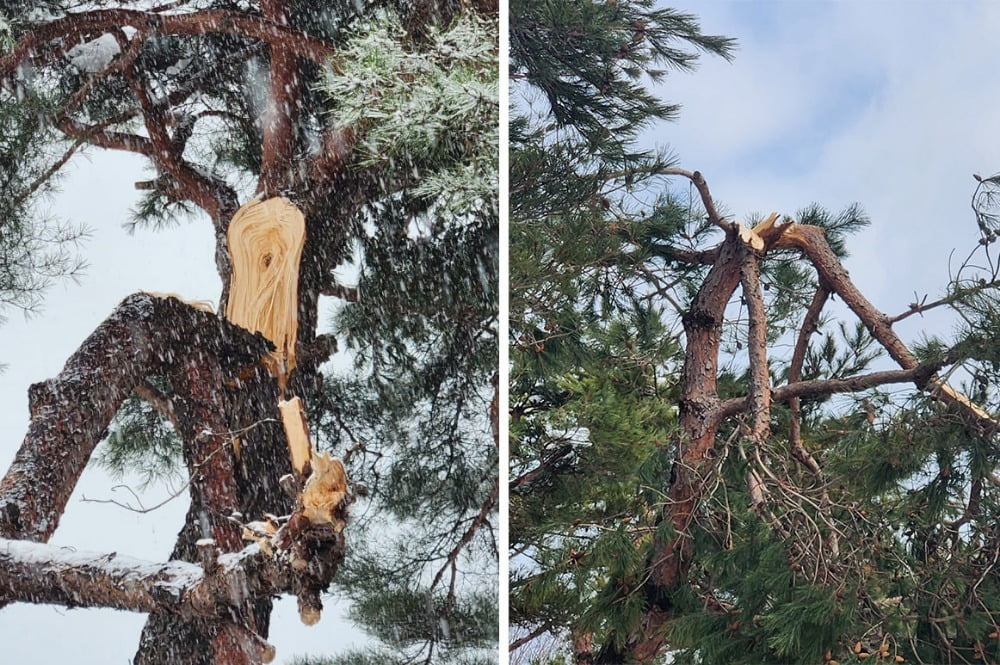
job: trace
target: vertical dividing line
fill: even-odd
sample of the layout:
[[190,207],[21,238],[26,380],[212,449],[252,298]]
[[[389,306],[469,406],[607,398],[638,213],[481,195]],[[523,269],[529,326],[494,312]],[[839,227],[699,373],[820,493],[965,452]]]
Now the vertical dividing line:
[[499,466],[498,520],[500,529],[499,576],[499,664],[506,665],[510,659],[506,649],[509,642],[509,399],[509,295],[509,136],[508,126],[509,104],[509,39],[508,0],[499,0],[499,47],[498,58],[500,91],[499,128],[499,282],[498,286],[499,324],[499,448],[498,452]]

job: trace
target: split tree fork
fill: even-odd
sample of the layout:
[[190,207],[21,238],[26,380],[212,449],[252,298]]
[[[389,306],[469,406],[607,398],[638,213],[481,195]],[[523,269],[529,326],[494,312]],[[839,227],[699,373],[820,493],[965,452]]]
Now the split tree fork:
[[[920,363],[893,330],[894,320],[875,308],[854,284],[819,227],[801,224],[774,214],[752,228],[723,219],[718,211],[706,181],[699,172],[665,168],[664,174],[686,177],[697,190],[710,222],[724,231],[724,240],[712,250],[698,251],[662,246],[656,251],[676,261],[711,266],[682,320],[686,341],[679,405],[680,436],[660,520],[670,524],[672,535],[653,544],[641,589],[648,602],[641,629],[622,637],[620,648],[609,638],[593,663],[652,662],[667,648],[664,631],[671,614],[671,594],[688,581],[693,562],[690,533],[706,488],[712,484],[715,452],[720,427],[729,419],[740,418],[736,431],[744,449],[752,451],[770,436],[771,410],[774,403],[788,403],[792,414],[789,438],[789,456],[810,473],[822,477],[823,470],[817,460],[803,447],[800,431],[800,399],[852,392],[889,384],[910,383],[963,415],[969,427],[979,431],[994,431],[998,421],[936,376],[938,371],[963,359],[954,350],[932,362]],[[771,252],[798,251],[816,270],[819,286],[799,329],[786,385],[772,386],[767,363],[767,314],[760,281],[760,264]],[[863,374],[843,379],[800,380],[807,345],[824,305],[833,293],[841,298],[901,369]],[[748,394],[738,398],[720,399],[718,392],[719,360],[725,311],[738,286],[746,306],[749,323],[748,357],[749,373]],[[756,467],[751,466],[746,478],[748,495],[765,522],[780,530],[781,522],[772,516],[765,486]],[[833,528],[823,537],[823,546],[836,553],[837,535]]]
[[[343,224],[376,184],[362,169],[346,175],[356,130],[326,128],[318,149],[308,153],[296,131],[303,93],[303,66],[326,66],[337,59],[334,46],[290,27],[281,0],[264,0],[259,16],[224,9],[171,14],[168,6],[150,11],[107,9],[72,13],[29,30],[0,61],[0,80],[12,92],[21,65],[44,66],[65,57],[67,47],[109,34],[119,41],[120,50],[102,71],[88,74],[51,121],[73,144],[57,167],[84,144],[145,155],[156,168],[157,180],[135,185],[169,192],[170,200],[192,202],[211,218],[217,239],[216,263],[223,285],[219,317],[171,297],[137,294],[126,298],[69,359],[60,375],[30,388],[31,425],[16,458],[0,485],[0,599],[126,609],[150,613],[135,663],[217,663],[248,665],[271,661],[275,652],[266,642],[273,595],[297,594],[303,621],[317,620],[321,597],[344,554],[343,519],[348,499],[341,466],[311,450],[294,400],[278,405],[286,397],[308,405],[319,389],[318,367],[335,349],[334,339],[316,334],[317,304],[320,294],[354,297],[333,281],[329,270],[344,258],[347,232]],[[235,295],[249,275],[235,273],[230,225],[240,206],[236,192],[225,182],[186,160],[185,146],[192,133],[177,122],[179,105],[189,102],[198,82],[157,98],[138,57],[149,39],[167,36],[197,38],[204,35],[236,36],[269,61],[270,114],[263,120],[258,198],[277,202],[275,237],[285,227],[280,215],[299,215],[305,244],[288,269],[290,336],[282,338],[234,313]],[[82,472],[122,402],[134,392],[170,421],[183,442],[190,483],[191,507],[168,564],[143,563],[112,554],[73,552],[46,545]],[[120,76],[135,100],[119,118],[90,125],[77,112],[100,81]],[[259,246],[256,259],[264,269],[280,254]],[[133,118],[142,122],[146,136],[116,126]],[[233,513],[258,521],[247,532]],[[286,524],[264,515],[293,515]],[[241,63],[247,52],[231,55]]]

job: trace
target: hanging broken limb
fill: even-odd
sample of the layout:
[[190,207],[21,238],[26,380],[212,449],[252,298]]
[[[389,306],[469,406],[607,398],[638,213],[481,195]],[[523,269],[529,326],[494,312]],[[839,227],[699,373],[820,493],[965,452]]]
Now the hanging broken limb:
[[[267,389],[263,361],[274,347],[267,339],[176,299],[139,294],[127,298],[69,360],[57,378],[32,386],[30,400],[32,418],[27,437],[0,485],[0,531],[5,537],[45,542],[51,535],[84,468],[122,402],[134,389],[145,394],[147,377],[159,376],[176,388],[174,423],[186,442],[193,510],[201,530],[211,535],[211,546],[231,552],[245,548],[242,527],[227,518],[231,511],[251,516],[284,507],[240,498],[240,488],[259,480],[246,462],[266,462],[269,440],[282,435],[277,414],[277,391]],[[266,535],[267,554],[236,559],[229,572],[249,578],[252,589],[266,589],[265,597],[282,590],[298,595],[304,618],[314,623],[321,607],[320,594],[326,589],[344,553],[342,529],[347,498],[341,483],[333,496],[324,488],[303,500],[295,493],[285,499],[298,499],[300,505]],[[6,581],[0,603],[34,598],[84,606],[105,606],[142,611],[161,611],[184,620],[192,617],[180,596],[160,596],[156,603],[143,606],[127,585],[158,581],[143,578],[141,571],[117,577],[95,573],[88,584],[83,563],[60,567],[66,551],[5,541],[7,557],[0,562]],[[257,394],[275,399],[270,421],[234,428],[217,393],[219,385],[241,385],[241,398],[249,403]],[[201,598],[225,607],[225,584],[203,584],[193,598]],[[87,561],[115,561],[113,555],[95,555]],[[241,460],[234,445],[238,437],[244,441]],[[47,583],[54,600],[36,587]],[[270,452],[271,465],[283,466]],[[29,566],[36,566],[34,575],[25,574]],[[255,413],[269,412],[257,405]]]

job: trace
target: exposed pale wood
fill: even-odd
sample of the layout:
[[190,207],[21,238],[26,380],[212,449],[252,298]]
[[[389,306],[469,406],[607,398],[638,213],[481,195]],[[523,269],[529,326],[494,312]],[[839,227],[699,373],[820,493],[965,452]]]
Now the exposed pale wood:
[[311,462],[312,471],[301,494],[302,512],[311,525],[332,524],[336,530],[343,529],[344,523],[338,511],[347,496],[347,479],[344,467],[340,460],[332,457],[327,453],[314,452]]
[[307,425],[301,399],[296,396],[289,400],[280,400],[278,404],[286,435],[291,460],[293,468],[300,477],[305,477],[307,464],[312,456],[312,446],[309,438]]
[[737,223],[737,227],[739,235],[742,241],[749,246],[758,251],[764,250],[765,245],[764,240],[756,233],[754,228],[748,227],[741,223]]
[[775,212],[769,215],[766,219],[753,227],[753,233],[762,239],[766,246],[771,246],[778,240],[793,223],[792,221],[787,219],[779,223],[779,214]]
[[276,350],[272,353],[269,368],[284,389],[288,374],[295,366],[295,350],[297,334],[298,286],[299,263],[305,242],[305,220],[300,210],[283,198],[273,198],[263,201],[251,201],[240,208],[232,219],[227,236],[233,269],[226,315],[227,319],[249,330],[261,333],[275,344]]
[[211,314],[215,314],[215,308],[212,302],[205,300],[188,300],[173,292],[165,292],[144,291],[140,292],[159,298],[174,298],[194,308]]

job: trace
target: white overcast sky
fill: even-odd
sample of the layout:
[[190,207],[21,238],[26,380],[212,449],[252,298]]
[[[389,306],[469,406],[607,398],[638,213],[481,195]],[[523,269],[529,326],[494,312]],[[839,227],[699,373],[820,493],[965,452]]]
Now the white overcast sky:
[[[967,251],[979,237],[969,207],[974,171],[986,175],[1000,170],[999,76],[1000,2],[738,2],[688,1],[669,4],[699,15],[706,32],[736,37],[740,46],[733,63],[705,58],[696,74],[671,74],[662,86],[664,98],[683,105],[679,122],[658,126],[645,139],[672,148],[685,168],[702,170],[718,200],[737,218],[773,211],[790,214],[814,201],[836,211],[854,202],[862,204],[874,223],[850,242],[848,268],[859,287],[884,311],[897,314],[911,301],[913,292],[939,294],[947,283],[949,250]],[[27,385],[56,375],[67,358],[122,297],[137,290],[172,291],[193,299],[217,300],[218,288],[208,222],[202,219],[167,231],[126,234],[122,227],[135,194],[131,184],[142,177],[140,160],[93,151],[89,160],[78,159],[55,205],[58,214],[93,227],[95,233],[84,249],[91,266],[79,285],[63,284],[49,292],[44,313],[25,322],[15,314],[0,329],[0,361],[10,365],[0,379],[0,469],[6,467],[20,443],[27,424]],[[0,610],[0,642],[6,663],[126,664],[134,650],[144,617],[109,611],[69,611],[21,605]],[[110,480],[91,469],[73,499],[53,543],[162,560],[169,551],[186,508],[180,500],[144,518],[107,505],[80,502],[82,497],[111,497]],[[333,616],[309,630],[299,627],[293,601],[284,603],[273,622],[280,663],[295,653],[324,651],[359,638]],[[914,316],[901,331],[909,340],[917,337],[924,322]]]
[[[123,297],[140,290],[175,293],[186,299],[218,302],[220,283],[214,264],[214,238],[208,218],[198,218],[163,231],[139,230],[130,236],[122,226],[137,195],[132,183],[148,178],[142,158],[94,150],[88,158],[74,160],[53,209],[58,216],[88,225],[94,233],[82,249],[90,265],[79,284],[64,283],[48,292],[42,314],[25,319],[12,311],[0,329],[0,362],[9,366],[0,376],[0,469],[6,470],[22,440],[28,424],[27,386],[56,375],[68,358]],[[146,615],[106,610],[67,610],[55,607],[18,604],[0,610],[0,663],[43,665],[68,662],[77,665],[127,665],[135,651]],[[140,515],[109,504],[83,502],[83,498],[129,500],[127,491],[111,489],[117,483],[98,469],[88,467],[51,542],[84,550],[119,553],[155,561],[167,560],[188,505],[186,493],[152,513]],[[295,655],[335,653],[366,638],[341,616],[343,607],[330,598],[321,622],[309,628],[300,623],[294,597],[280,601],[272,617],[270,642],[278,649],[277,663],[287,663]],[[142,496],[144,505],[153,505],[171,494],[165,487],[153,488]]]

